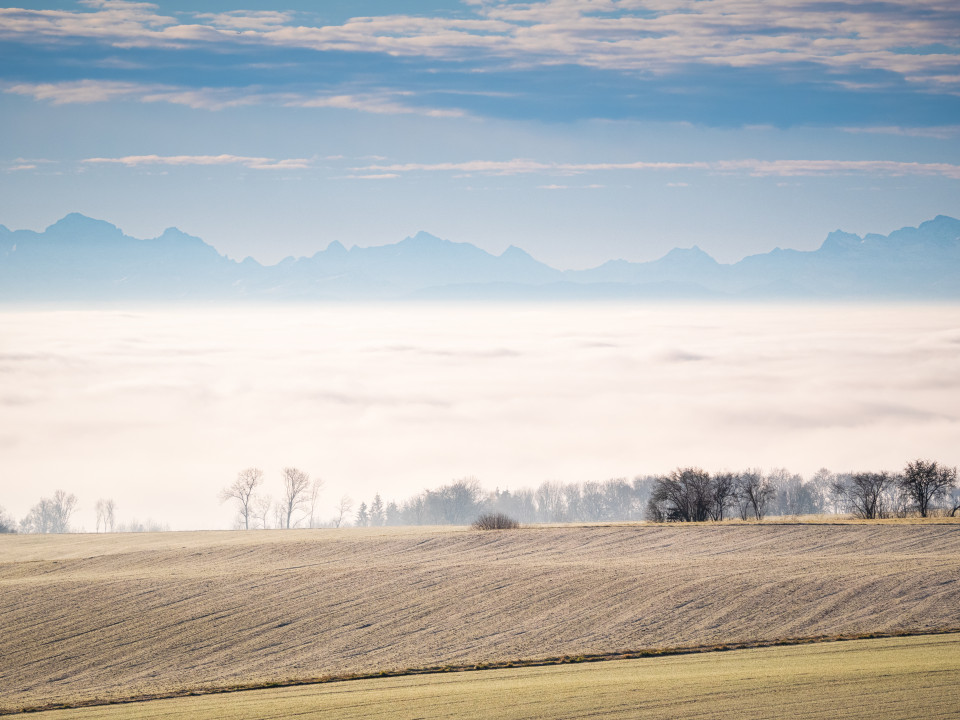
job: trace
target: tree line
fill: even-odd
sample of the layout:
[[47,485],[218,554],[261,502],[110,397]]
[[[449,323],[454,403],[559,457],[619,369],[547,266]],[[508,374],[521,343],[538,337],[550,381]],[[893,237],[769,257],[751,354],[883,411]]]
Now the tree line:
[[[50,496],[41,498],[18,523],[0,506],[0,533],[49,534],[69,533],[79,531],[71,523],[78,504],[78,499],[74,494],[58,489]],[[169,530],[169,526],[149,519],[143,523],[135,519],[125,523],[118,523],[116,519],[116,503],[111,499],[98,499],[95,505],[96,519],[96,532],[155,532]]]
[[[295,467],[282,468],[277,499],[265,492],[265,474],[258,468],[245,468],[220,494],[221,502],[232,502],[235,512],[234,527],[241,529],[315,527],[427,525],[468,525],[484,514],[502,514],[521,523],[608,522],[641,520],[687,522],[736,518],[761,520],[765,517],[847,512],[857,518],[876,519],[917,515],[924,518],[935,512],[955,516],[960,510],[957,468],[920,458],[907,463],[901,471],[834,473],[822,468],[808,479],[784,469],[710,473],[697,467],[678,468],[667,475],[568,483],[545,481],[535,488],[484,490],[476,478],[463,478],[399,501],[385,501],[378,492],[371,501],[356,505],[351,497],[343,495],[333,508],[333,515],[322,519],[319,501],[324,482]],[[71,533],[71,521],[79,500],[73,494],[59,489],[33,506],[19,524],[0,508],[0,533]],[[113,499],[99,499],[96,503],[96,532],[162,531],[169,527],[153,521],[118,523]]]
[[710,473],[698,467],[679,468],[667,475],[612,479],[602,482],[563,483],[544,482],[534,489],[484,491],[475,478],[464,478],[400,501],[385,502],[378,493],[370,503],[361,502],[353,523],[358,526],[468,524],[484,513],[501,513],[522,523],[545,523],[622,521],[687,522],[733,518],[761,520],[765,517],[848,513],[858,518],[875,519],[916,515],[927,517],[935,510],[954,517],[960,509],[960,490],[957,485],[957,469],[922,459],[909,462],[900,473],[880,472],[835,473],[823,468],[808,479],[784,469]]

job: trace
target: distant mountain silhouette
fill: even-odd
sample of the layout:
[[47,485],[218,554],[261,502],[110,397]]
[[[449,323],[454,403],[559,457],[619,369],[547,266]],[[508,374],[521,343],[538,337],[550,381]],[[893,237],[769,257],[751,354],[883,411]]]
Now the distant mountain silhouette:
[[112,224],[72,213],[40,233],[25,230],[11,231],[0,224],[0,302],[48,302],[129,300],[170,301],[423,299],[537,299],[541,300],[622,299],[960,299],[960,220],[944,216],[889,234],[859,236],[835,230],[816,251],[781,250],[750,256],[734,264],[721,264],[698,248],[674,249],[658,260],[641,263],[613,260],[588,270],[560,272],[513,246],[496,256],[468,243],[456,243],[421,232],[392,245],[346,248],[337,241],[310,257],[290,258],[266,267],[249,258],[237,263],[197,238],[170,227],[160,237],[146,240],[129,237]]

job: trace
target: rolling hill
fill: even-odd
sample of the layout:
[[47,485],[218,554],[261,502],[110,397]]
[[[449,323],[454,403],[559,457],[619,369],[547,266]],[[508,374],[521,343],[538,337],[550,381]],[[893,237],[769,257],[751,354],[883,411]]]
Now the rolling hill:
[[733,525],[670,527],[640,525],[531,527],[515,531],[485,533],[458,528],[424,528],[0,537],[0,674],[3,710],[59,703],[407,668],[812,636],[925,630],[960,626],[960,535],[955,524]]

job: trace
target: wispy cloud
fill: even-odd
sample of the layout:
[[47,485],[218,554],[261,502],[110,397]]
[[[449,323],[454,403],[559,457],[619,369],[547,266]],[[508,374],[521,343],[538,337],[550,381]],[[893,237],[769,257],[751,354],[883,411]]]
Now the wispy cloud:
[[858,174],[892,176],[939,176],[960,180],[960,165],[945,163],[929,163],[875,160],[760,160],[754,159],[711,161],[673,162],[647,161],[580,163],[545,162],[526,159],[512,159],[503,161],[477,160],[459,162],[429,163],[373,164],[354,170],[399,173],[428,172],[446,172],[463,174],[506,175],[539,174],[570,175],[608,171],[659,171],[694,170],[725,174],[744,174],[754,176],[779,176],[783,177]]
[[217,27],[226,28],[234,30],[248,30],[263,31],[272,30],[290,23],[293,18],[293,14],[289,12],[277,11],[252,11],[238,10],[219,13],[195,13],[194,17]]
[[446,109],[426,108],[409,105],[398,102],[396,98],[404,96],[409,96],[413,93],[383,93],[379,94],[351,95],[330,95],[311,98],[300,98],[288,100],[285,104],[289,106],[344,109],[376,114],[416,114],[434,117],[461,117],[465,115],[463,111],[455,109]]
[[28,96],[57,105],[94,103],[121,100],[149,103],[166,103],[213,111],[236,107],[260,105],[278,105],[287,107],[330,108],[377,114],[397,115],[410,114],[434,117],[462,117],[467,113],[456,109],[441,109],[404,103],[415,99],[412,92],[371,92],[360,94],[270,92],[261,87],[223,88],[188,88],[166,85],[99,80],[82,80],[53,83],[22,83],[10,84],[2,88],[5,92]]
[[375,180],[382,180],[395,179],[401,177],[399,174],[393,173],[382,173],[378,174],[358,174],[343,176],[346,179]]
[[93,164],[116,164],[132,167],[147,165],[182,166],[224,166],[237,165],[256,170],[292,170],[307,169],[312,167],[312,160],[302,158],[279,159],[223,154],[219,155],[180,155],[176,156],[142,155],[108,158],[97,157],[84,159],[82,163]]
[[875,127],[850,127],[840,128],[845,132],[856,134],[875,134],[927,138],[942,140],[947,140],[960,137],[960,125],[945,125],[947,126],[921,127],[883,126]]

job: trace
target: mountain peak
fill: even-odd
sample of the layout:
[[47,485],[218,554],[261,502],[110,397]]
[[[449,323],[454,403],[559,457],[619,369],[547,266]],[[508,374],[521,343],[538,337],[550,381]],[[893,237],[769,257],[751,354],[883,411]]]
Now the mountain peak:
[[429,233],[421,230],[417,232],[414,236],[405,238],[400,244],[426,248],[433,247],[449,243],[449,241],[444,240]]
[[120,237],[123,235],[122,231],[114,225],[108,222],[88,217],[79,213],[74,212],[67,215],[46,229],[46,234],[58,237],[67,236],[88,236],[92,235]]
[[717,263],[715,259],[696,245],[689,248],[675,248],[671,250],[657,262],[664,263],[679,263],[688,264],[695,263],[699,265],[716,265]]
[[862,240],[860,236],[837,229],[829,234],[821,246],[820,250],[827,252],[839,252],[846,251],[858,248],[862,245]]
[[511,245],[501,253],[500,257],[507,257],[528,258],[532,259],[532,256],[523,249],[513,245]]

